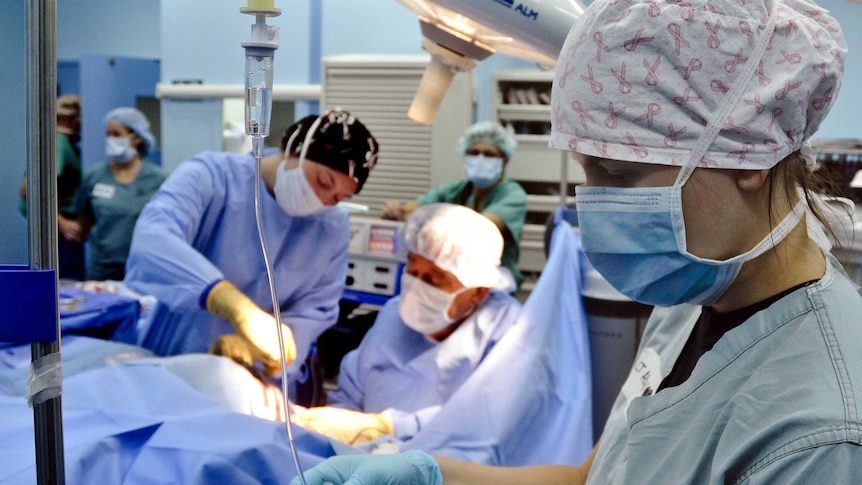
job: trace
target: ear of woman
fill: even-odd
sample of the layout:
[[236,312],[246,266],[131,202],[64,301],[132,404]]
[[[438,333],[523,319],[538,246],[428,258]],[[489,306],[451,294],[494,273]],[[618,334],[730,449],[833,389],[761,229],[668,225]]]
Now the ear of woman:
[[747,191],[757,191],[762,187],[768,178],[769,170],[737,170],[735,176],[737,186],[740,190]]

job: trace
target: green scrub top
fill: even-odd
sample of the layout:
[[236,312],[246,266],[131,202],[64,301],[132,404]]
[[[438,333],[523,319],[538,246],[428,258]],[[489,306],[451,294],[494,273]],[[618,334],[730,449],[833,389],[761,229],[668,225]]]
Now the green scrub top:
[[[57,183],[57,196],[59,212],[66,217],[75,218],[75,198],[76,192],[81,182],[81,164],[79,155],[68,135],[58,133],[56,137]],[[26,202],[23,198],[19,198],[19,211],[26,216]]]
[[85,174],[76,202],[77,213],[96,222],[88,238],[87,280],[123,280],[125,273],[125,265],[129,252],[134,227],[140,212],[166,178],[159,168],[145,161],[135,181],[127,185],[116,182],[107,162],[94,167]]
[[523,188],[516,182],[509,179],[505,179],[491,190],[479,208],[475,208],[475,199],[470,181],[466,179],[439,185],[417,199],[419,205],[443,202],[454,203],[469,207],[479,212],[490,212],[499,216],[503,221],[511,234],[511,238],[504,236],[504,246],[502,258],[502,265],[510,271],[515,280],[518,288],[523,280],[523,276],[518,268],[519,246],[527,210],[527,195]]

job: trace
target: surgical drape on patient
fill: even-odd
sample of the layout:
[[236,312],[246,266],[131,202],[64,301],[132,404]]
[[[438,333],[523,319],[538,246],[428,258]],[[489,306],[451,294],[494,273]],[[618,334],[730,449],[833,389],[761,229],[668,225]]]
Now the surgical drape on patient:
[[[240,484],[287,483],[296,473],[292,462],[284,423],[247,415],[242,412],[260,412],[261,383],[243,368],[226,358],[203,354],[194,354],[165,358],[152,358],[150,353],[136,346],[72,335],[63,341],[64,378],[63,401],[65,467],[66,482],[72,484],[129,484],[180,483],[184,485],[220,483]],[[23,396],[29,353],[24,345],[0,350],[0,449],[0,483],[7,485],[29,485],[36,482],[34,440],[33,413]],[[308,467],[335,453],[326,438],[297,428],[294,433],[302,466]]]

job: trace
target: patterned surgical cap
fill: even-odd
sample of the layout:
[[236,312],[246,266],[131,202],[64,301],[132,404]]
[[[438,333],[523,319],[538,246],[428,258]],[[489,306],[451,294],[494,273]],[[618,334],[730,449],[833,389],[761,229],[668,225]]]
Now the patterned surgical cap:
[[[358,185],[356,193],[361,190],[372,168],[376,165],[379,148],[377,141],[363,124],[353,115],[340,109],[335,109],[319,116],[315,115],[307,116],[286,129],[283,139],[284,148],[291,153],[300,153],[306,140],[308,140],[305,158],[346,174],[354,179]],[[309,130],[313,130],[309,138]]]
[[690,157],[703,156],[691,162],[703,167],[751,169],[768,169],[797,149],[815,132],[837,97],[842,77],[846,45],[839,25],[824,9],[804,0],[736,0],[730,1],[678,0],[595,0],[569,33],[558,60],[552,91],[552,147],[608,159],[669,165],[687,165]]

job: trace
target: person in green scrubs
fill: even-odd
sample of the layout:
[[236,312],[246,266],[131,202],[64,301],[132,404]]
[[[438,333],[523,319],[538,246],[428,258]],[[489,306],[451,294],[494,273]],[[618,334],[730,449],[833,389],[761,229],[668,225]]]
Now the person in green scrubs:
[[381,215],[384,219],[405,220],[407,215],[418,206],[443,202],[464,205],[480,213],[496,224],[504,239],[502,265],[508,269],[514,279],[516,287],[512,291],[519,287],[524,278],[518,268],[520,241],[527,211],[527,194],[518,182],[504,177],[505,168],[518,146],[512,131],[493,121],[477,122],[469,127],[459,140],[456,152],[465,162],[466,179],[445,183],[433,188],[413,202],[387,201]]
[[79,221],[89,243],[86,276],[87,280],[123,280],[134,227],[140,212],[165,179],[161,169],[143,158],[153,148],[155,141],[149,129],[149,122],[141,112],[133,108],[121,107],[111,111],[105,116],[107,161],[93,167],[86,172],[76,198],[76,209]]
[[[78,147],[81,126],[80,117],[81,108],[80,97],[74,93],[57,97],[56,106],[56,117],[57,127],[56,131],[57,191],[58,212],[57,216],[58,234],[59,278],[77,280],[84,279],[84,247],[82,243],[84,237],[77,219],[74,205],[75,195],[81,183],[81,170],[80,151]],[[26,208],[27,186],[25,177],[20,186],[19,211],[26,217]]]

